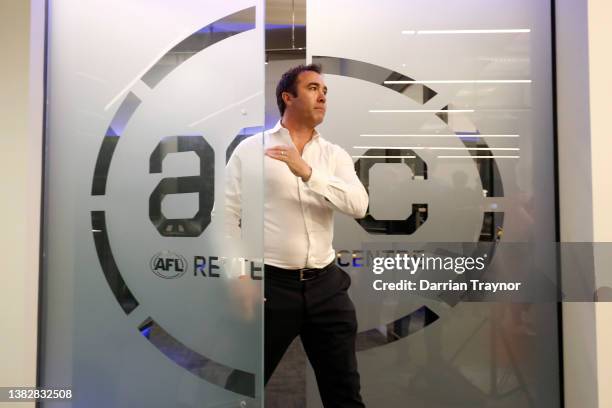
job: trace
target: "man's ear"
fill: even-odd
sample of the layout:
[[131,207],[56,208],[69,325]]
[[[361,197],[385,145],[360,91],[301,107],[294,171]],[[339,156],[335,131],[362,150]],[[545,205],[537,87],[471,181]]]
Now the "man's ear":
[[292,93],[287,92],[283,92],[281,96],[285,104],[285,105],[289,105],[289,103],[292,99],[293,97],[294,96],[290,94]]

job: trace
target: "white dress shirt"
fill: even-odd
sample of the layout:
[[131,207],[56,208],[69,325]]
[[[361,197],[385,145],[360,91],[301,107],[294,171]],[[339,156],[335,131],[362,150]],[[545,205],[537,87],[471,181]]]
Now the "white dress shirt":
[[[322,268],[334,260],[336,251],[332,248],[333,234],[333,212],[337,210],[355,218],[364,218],[368,205],[368,194],[355,173],[353,162],[349,154],[340,147],[327,141],[315,130],[313,137],[304,147],[302,157],[312,167],[312,175],[306,183],[292,173],[284,162],[265,156],[263,162],[264,189],[264,263],[286,269]],[[248,158],[254,154],[263,154],[262,145],[264,149],[280,145],[295,146],[287,129],[278,124],[270,131],[250,137],[237,146],[226,167],[225,200],[225,221],[229,234],[239,234],[242,206],[241,194],[243,175],[247,172],[252,176],[253,172],[262,174],[262,168],[249,168],[245,164],[253,161]]]

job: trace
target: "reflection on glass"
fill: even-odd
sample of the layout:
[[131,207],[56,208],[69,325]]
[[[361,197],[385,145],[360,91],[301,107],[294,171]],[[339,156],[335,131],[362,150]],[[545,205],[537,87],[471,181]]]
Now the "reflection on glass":
[[[557,316],[554,306],[468,304],[452,298],[445,302],[388,292],[371,296],[367,268],[353,265],[348,254],[358,254],[369,243],[390,254],[427,243],[516,242],[554,241],[554,222],[550,56],[547,48],[550,43],[550,4],[521,1],[509,3],[474,0],[452,3],[441,1],[388,1],[381,4],[358,0],[348,10],[341,1],[310,0],[307,9],[307,58],[323,64],[329,89],[328,116],[321,130],[350,152],[359,175],[370,192],[369,217],[358,224],[342,217],[337,218],[334,244],[343,268],[351,274],[361,334],[373,334],[374,346],[359,352],[363,394],[367,406],[415,406],[458,407],[490,406],[509,407],[559,407]],[[424,306],[438,317],[421,330],[390,344],[380,341],[389,330],[388,323]],[[313,378],[307,376],[307,407],[320,407]],[[496,259],[494,267],[502,269],[505,277],[519,276],[510,259]]]

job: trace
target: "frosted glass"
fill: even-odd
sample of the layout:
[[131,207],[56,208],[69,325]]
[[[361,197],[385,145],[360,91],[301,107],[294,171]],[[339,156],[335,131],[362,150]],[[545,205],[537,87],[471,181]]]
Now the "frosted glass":
[[[358,222],[340,214],[336,216],[334,246],[338,253],[338,263],[352,276],[351,296],[356,305],[359,327],[357,346],[364,401],[367,406],[504,407],[559,407],[560,389],[557,314],[555,305],[446,304],[403,294],[383,293],[374,298],[363,274],[371,273],[372,248],[388,251],[418,249],[426,243],[494,241],[509,242],[555,241],[555,236],[550,1],[449,0],[372,1],[309,0],[307,4],[307,61],[321,63],[329,91],[327,117],[319,129],[323,136],[346,149],[354,158],[355,167],[371,198],[367,218]],[[312,372],[307,381],[307,407],[321,406]],[[512,276],[512,260],[495,259],[495,266]],[[354,267],[355,258],[366,267]]]
[[251,238],[237,249],[224,240],[222,205],[226,152],[234,139],[264,124],[264,84],[263,1],[243,0],[222,3],[215,1],[87,1],[53,0],[50,4],[46,183],[43,384],[72,386],[75,395],[71,407],[257,407],[262,405],[262,238],[253,232],[261,229],[262,189],[255,185],[241,222]]

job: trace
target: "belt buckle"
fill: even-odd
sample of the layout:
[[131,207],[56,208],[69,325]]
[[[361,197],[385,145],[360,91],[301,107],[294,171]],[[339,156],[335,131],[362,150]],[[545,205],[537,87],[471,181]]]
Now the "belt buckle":
[[312,268],[304,268],[299,270],[299,280],[302,281],[308,281],[314,279],[314,276],[309,278],[304,278],[304,271],[310,270]]

